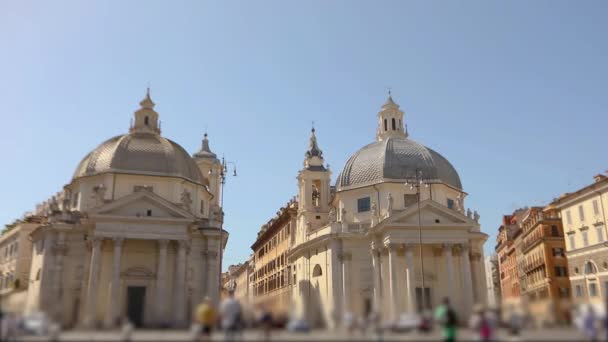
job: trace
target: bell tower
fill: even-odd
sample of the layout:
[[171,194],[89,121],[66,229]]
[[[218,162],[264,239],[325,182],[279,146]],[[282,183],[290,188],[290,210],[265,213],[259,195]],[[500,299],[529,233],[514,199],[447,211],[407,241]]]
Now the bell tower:
[[209,190],[214,196],[212,203],[219,206],[220,191],[221,181],[220,176],[223,167],[220,161],[217,157],[217,155],[210,150],[208,135],[205,133],[202,141],[201,148],[198,152],[194,153],[193,157],[202,175],[208,183]]
[[314,127],[311,131],[309,147],[305,154],[304,165],[303,169],[299,171],[298,178],[299,200],[298,219],[300,229],[313,230],[327,223],[331,200],[330,185],[331,171],[323,165],[324,161],[322,151],[319,147],[317,141]]
[[393,101],[390,91],[389,90],[389,95],[385,103],[378,114],[378,119],[377,140],[381,141],[393,136],[402,137],[407,137],[408,135],[407,130],[404,131],[404,112],[399,109],[399,105]]

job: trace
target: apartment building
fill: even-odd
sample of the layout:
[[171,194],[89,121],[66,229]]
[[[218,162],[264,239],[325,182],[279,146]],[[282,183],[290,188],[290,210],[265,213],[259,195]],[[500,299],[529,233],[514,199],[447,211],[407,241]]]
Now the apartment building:
[[569,275],[572,291],[572,299],[575,304],[591,303],[595,305],[599,311],[604,311],[604,304],[608,298],[608,233],[606,229],[606,218],[608,214],[608,178],[605,173],[594,176],[594,182],[574,192],[562,195],[552,203],[560,212],[566,236],[566,255],[568,259]]
[[256,240],[251,247],[253,251],[252,264],[250,277],[252,305],[260,306],[278,316],[288,314],[291,302],[292,271],[287,257],[295,235],[296,219],[298,207],[298,202],[294,198],[278,211],[275,217],[261,227]]

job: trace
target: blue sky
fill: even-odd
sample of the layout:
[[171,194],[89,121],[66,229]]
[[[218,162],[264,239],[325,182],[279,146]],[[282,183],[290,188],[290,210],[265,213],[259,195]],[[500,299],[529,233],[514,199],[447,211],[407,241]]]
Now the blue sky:
[[4,154],[0,177],[3,196],[0,222],[8,223],[67,184],[80,158],[108,137],[125,132],[149,81],[163,125],[163,135],[182,144],[190,152],[198,150],[204,129],[208,129],[212,149],[238,165],[239,176],[228,180],[225,199],[226,227],[231,233],[225,264],[246,260],[258,230],[296,191],[296,176],[306,150],[311,122],[315,121],[319,143],[336,177],[351,153],[374,139],[377,112],[385,99],[388,86],[405,113],[411,137],[443,154],[458,169],[468,196],[467,205],[481,213],[482,229],[490,235],[485,252],[492,251],[501,216],[523,205],[537,205],[591,182],[593,175],[608,169],[605,145],[608,66],[606,1],[411,1],[214,1],[77,1],[0,1],[0,145]]

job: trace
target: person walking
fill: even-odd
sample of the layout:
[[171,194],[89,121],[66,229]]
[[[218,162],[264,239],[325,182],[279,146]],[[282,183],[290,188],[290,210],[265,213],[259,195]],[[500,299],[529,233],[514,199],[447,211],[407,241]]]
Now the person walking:
[[220,306],[221,324],[222,329],[225,331],[225,337],[226,341],[234,341],[236,337],[239,332],[241,326],[242,314],[242,309],[240,304],[238,300],[234,298],[234,291],[230,290],[228,293],[228,298],[224,299]]
[[456,340],[457,330],[457,317],[456,313],[450,304],[449,298],[445,297],[442,304],[436,309],[435,314],[435,320],[442,326],[442,330],[444,341],[448,342],[452,342]]
[[592,305],[589,304],[588,308],[583,320],[583,327],[585,335],[588,341],[596,341],[598,333],[597,328],[597,317],[594,310]]
[[203,301],[197,306],[196,313],[196,318],[199,325],[199,332],[200,340],[205,341],[210,340],[214,325],[215,325],[216,315],[215,310],[211,301],[209,297],[205,297]]
[[263,335],[263,340],[265,341],[269,341],[270,339],[270,335],[273,325],[273,319],[272,314],[264,305],[261,306],[260,324],[262,329]]
[[469,327],[474,331],[476,331],[478,340],[480,341],[487,342],[491,341],[492,335],[492,328],[487,315],[481,305],[477,305],[474,309],[474,313],[471,317],[469,323]]

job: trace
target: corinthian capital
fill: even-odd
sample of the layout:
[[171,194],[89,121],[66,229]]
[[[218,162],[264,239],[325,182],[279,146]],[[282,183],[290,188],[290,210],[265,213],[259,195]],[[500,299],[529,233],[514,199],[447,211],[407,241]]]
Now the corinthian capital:
[[114,246],[115,247],[122,247],[122,246],[124,242],[124,238],[120,237],[116,237],[112,238],[112,239]]
[[91,243],[93,248],[99,248],[101,246],[103,239],[104,238],[100,237],[94,236],[93,238],[92,236]]
[[390,252],[397,252],[398,249],[400,249],[401,245],[397,243],[386,243],[385,246],[388,250]]

